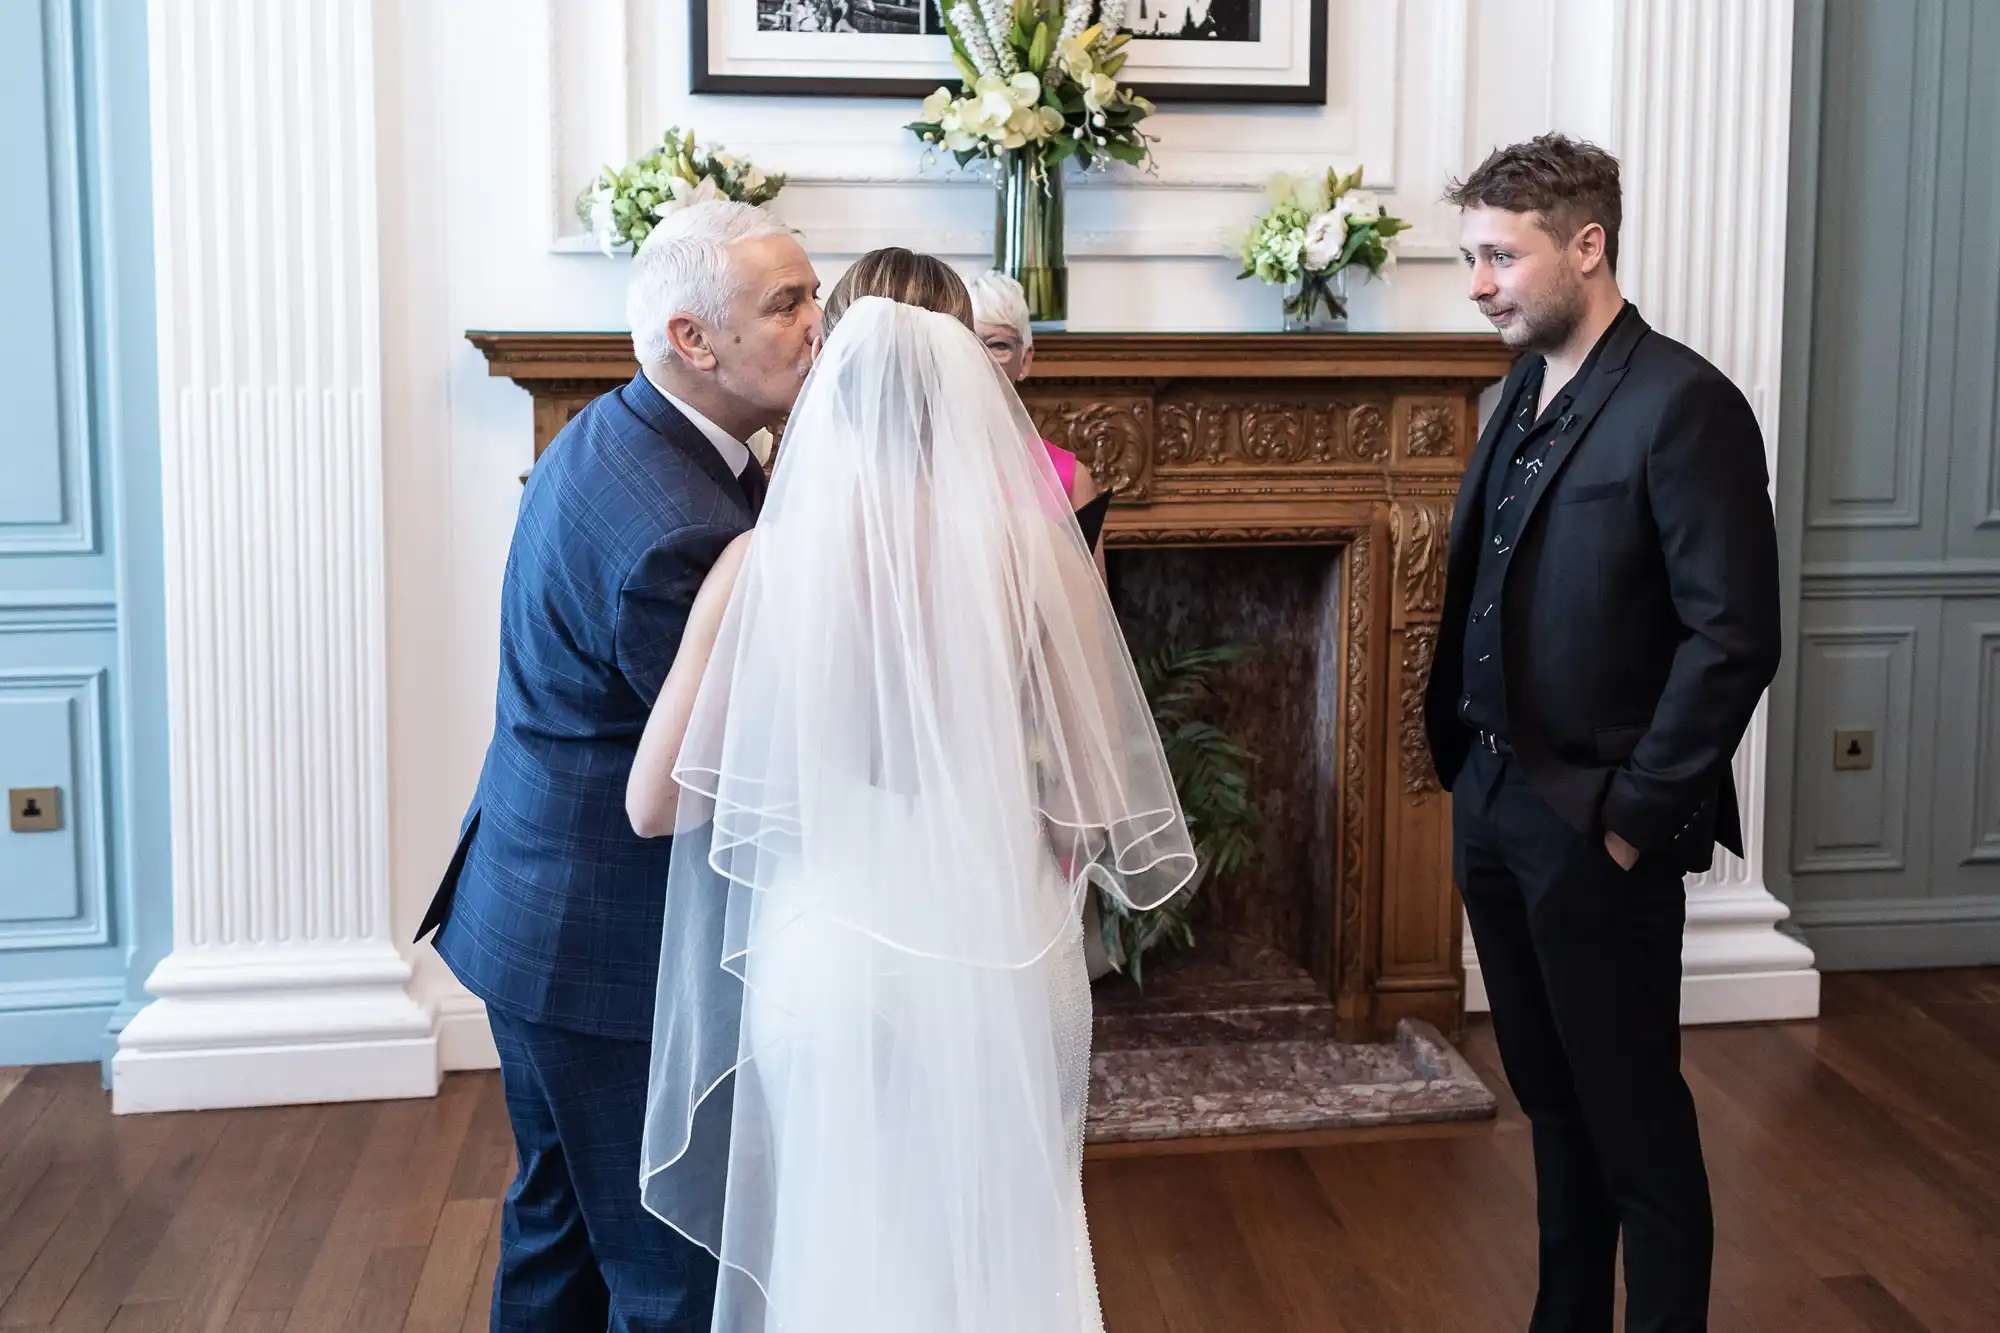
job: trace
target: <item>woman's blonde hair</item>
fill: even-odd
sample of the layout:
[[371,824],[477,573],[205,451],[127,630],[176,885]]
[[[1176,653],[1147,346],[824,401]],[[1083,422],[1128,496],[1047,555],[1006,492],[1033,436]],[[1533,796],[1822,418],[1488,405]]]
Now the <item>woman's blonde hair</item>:
[[864,296],[877,296],[955,317],[971,329],[974,323],[972,300],[961,277],[945,263],[935,257],[898,247],[888,247],[869,252],[854,263],[839,280],[822,308],[823,336],[829,335],[850,304]]

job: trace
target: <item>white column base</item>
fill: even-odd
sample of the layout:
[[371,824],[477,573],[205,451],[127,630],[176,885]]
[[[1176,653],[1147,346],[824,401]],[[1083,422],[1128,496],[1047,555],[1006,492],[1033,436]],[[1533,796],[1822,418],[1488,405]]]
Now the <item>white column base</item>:
[[162,962],[146,985],[158,999],[134,1016],[120,1035],[111,1073],[114,1114],[345,1101],[432,1097],[439,1084],[439,1041],[430,1012],[407,994],[410,966],[390,944],[331,947],[226,947],[175,953]]
[[[1819,1013],[1820,979],[1811,948],[1775,928],[1790,912],[1759,883],[1698,884],[1690,885],[1682,955],[1681,1022],[1686,1026],[1812,1019]],[[1466,1011],[1491,1011],[1469,928],[1465,932]]]

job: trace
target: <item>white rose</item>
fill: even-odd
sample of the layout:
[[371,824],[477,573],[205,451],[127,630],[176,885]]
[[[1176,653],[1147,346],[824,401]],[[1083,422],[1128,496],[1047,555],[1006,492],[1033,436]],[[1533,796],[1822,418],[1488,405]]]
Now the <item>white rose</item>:
[[1337,211],[1328,211],[1313,217],[1309,222],[1305,232],[1303,258],[1305,267],[1314,270],[1325,269],[1337,262],[1346,243],[1348,228],[1348,217]]
[[1377,193],[1367,190],[1355,189],[1342,196],[1334,205],[1334,210],[1345,216],[1364,220],[1379,217],[1384,210]]

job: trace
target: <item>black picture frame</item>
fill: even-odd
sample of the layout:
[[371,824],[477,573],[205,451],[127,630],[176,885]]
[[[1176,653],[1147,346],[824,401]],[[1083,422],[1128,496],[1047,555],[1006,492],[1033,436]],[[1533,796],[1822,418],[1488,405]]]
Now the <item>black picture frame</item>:
[[[718,74],[711,70],[709,56],[709,6],[706,0],[690,0],[690,90],[696,94],[734,96],[780,96],[893,99],[923,99],[942,83],[956,83],[950,75],[940,79],[808,77]],[[1310,54],[1308,83],[1301,85],[1150,83],[1136,81],[1131,85],[1139,94],[1160,105],[1325,105],[1327,98],[1328,0],[1306,0],[1309,12]]]

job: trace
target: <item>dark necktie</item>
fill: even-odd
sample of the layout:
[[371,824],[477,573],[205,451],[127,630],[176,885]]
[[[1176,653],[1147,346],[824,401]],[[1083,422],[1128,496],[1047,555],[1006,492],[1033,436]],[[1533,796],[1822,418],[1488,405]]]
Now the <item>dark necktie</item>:
[[761,510],[767,487],[766,478],[762,466],[753,455],[743,471],[737,475],[737,479],[754,518]]

